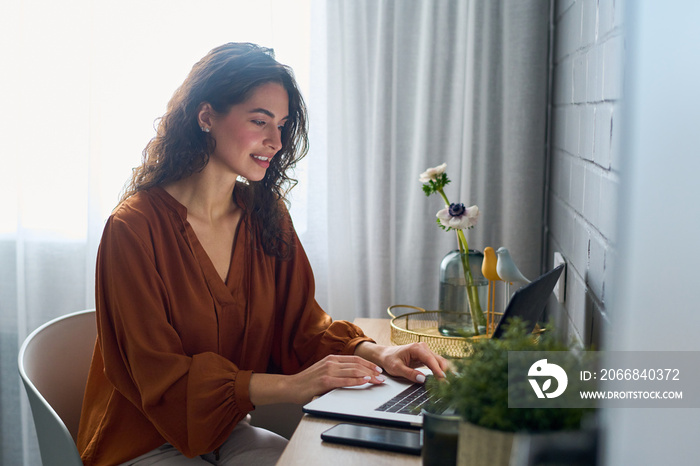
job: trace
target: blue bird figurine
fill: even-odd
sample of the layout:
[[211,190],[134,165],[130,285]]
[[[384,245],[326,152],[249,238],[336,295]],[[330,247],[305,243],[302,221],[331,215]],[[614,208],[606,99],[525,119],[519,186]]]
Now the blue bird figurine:
[[507,248],[501,246],[496,252],[498,258],[496,266],[496,270],[498,275],[503,281],[511,283],[519,282],[526,283],[530,282],[519,270],[513,261]]

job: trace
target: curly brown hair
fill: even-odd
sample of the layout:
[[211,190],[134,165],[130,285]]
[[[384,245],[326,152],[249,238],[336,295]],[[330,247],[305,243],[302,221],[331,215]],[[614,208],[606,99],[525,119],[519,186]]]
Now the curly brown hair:
[[283,258],[289,255],[291,244],[291,231],[282,227],[286,210],[282,204],[287,202],[285,196],[297,181],[286,175],[308,151],[307,110],[291,69],[277,62],[271,49],[248,43],[228,43],[212,50],[194,66],[188,76],[169,101],[166,112],[158,121],[156,135],[144,149],[141,165],[133,169],[132,177],[125,187],[120,202],[140,191],[174,182],[202,170],[207,164],[216,144],[214,137],[200,130],[197,115],[201,104],[207,101],[218,114],[226,114],[231,107],[248,99],[258,86],[271,82],[280,83],[289,94],[289,116],[282,132],[282,148],[273,158],[262,181],[237,183],[235,194],[237,200],[244,204],[259,229],[266,254]]

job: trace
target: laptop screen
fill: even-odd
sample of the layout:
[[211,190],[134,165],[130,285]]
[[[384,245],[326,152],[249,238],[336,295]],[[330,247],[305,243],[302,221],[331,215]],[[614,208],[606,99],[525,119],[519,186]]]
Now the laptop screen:
[[544,274],[534,281],[521,288],[514,293],[506,308],[502,317],[493,333],[492,338],[499,338],[502,336],[508,321],[514,317],[519,317],[531,327],[532,331],[541,317],[548,300],[565,266],[562,264],[552,270]]

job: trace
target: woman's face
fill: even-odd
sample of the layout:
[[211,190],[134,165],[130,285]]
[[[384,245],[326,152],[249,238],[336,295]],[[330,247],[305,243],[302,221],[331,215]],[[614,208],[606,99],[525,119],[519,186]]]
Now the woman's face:
[[210,133],[217,143],[209,162],[251,181],[258,181],[263,178],[272,158],[282,147],[282,129],[288,117],[289,98],[286,90],[280,83],[269,82],[256,88],[248,100],[231,107],[227,113],[222,115],[212,115],[210,119]]

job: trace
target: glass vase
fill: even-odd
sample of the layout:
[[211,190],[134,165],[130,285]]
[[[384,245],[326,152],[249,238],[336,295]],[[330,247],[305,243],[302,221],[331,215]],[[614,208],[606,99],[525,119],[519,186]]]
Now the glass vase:
[[[464,275],[462,260],[462,253],[458,250],[453,250],[446,255],[441,262],[439,277],[439,300],[438,307],[439,311],[438,328],[441,334],[447,336],[462,336],[475,334],[467,291],[467,282]],[[488,282],[482,274],[481,269],[484,256],[480,251],[469,249],[468,254],[469,267],[472,275],[474,289],[477,293],[482,312],[486,311],[488,288]],[[485,326],[479,325],[479,334],[483,334],[487,331]]]

